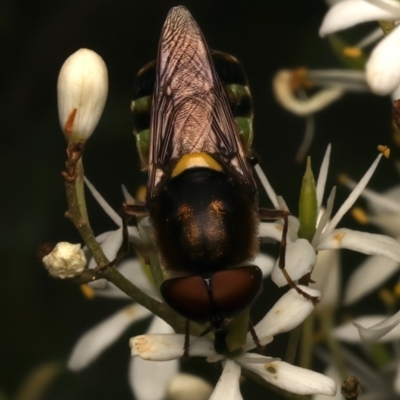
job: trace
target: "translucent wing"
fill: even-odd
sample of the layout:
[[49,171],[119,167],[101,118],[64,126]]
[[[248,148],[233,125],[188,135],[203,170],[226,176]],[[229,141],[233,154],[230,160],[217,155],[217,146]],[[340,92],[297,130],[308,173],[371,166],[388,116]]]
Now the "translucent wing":
[[224,163],[226,167],[233,171],[239,180],[255,188],[253,177],[237,132],[228,101],[213,65],[210,52],[198,25],[185,7],[181,6],[172,9],[169,13],[163,28],[159,45],[155,90],[153,96],[150,130],[148,197],[150,200],[156,193],[157,185],[165,174],[172,160],[176,160],[189,153],[206,152],[213,155]]

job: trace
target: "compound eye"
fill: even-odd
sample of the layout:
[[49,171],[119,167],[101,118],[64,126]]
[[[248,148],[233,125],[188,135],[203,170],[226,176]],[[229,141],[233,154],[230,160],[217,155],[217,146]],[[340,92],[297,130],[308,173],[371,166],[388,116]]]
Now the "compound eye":
[[213,302],[220,314],[229,317],[234,315],[242,311],[252,304],[261,290],[262,286],[262,271],[257,266],[245,266],[217,272],[213,275],[212,284],[212,294]]
[[210,297],[208,293],[206,284],[201,276],[189,276],[177,278],[169,279],[161,284],[160,289],[162,296],[167,304],[173,309],[187,319],[201,323],[207,322],[212,312],[212,305]]

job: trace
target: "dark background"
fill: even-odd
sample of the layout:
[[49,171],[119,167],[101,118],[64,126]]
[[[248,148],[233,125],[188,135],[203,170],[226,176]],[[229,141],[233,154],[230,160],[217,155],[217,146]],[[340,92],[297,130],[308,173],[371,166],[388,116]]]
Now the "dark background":
[[[0,368],[0,399],[13,398],[24,380],[37,366],[50,361],[65,362],[73,345],[82,333],[124,304],[100,299],[89,301],[83,297],[78,287],[49,278],[36,256],[37,246],[44,242],[65,240],[78,243],[79,238],[69,221],[63,217],[66,207],[61,171],[65,160],[65,142],[58,123],[56,85],[59,70],[65,58],[83,46],[98,52],[107,64],[109,76],[109,95],[103,116],[87,148],[84,161],[87,175],[112,206],[118,209],[122,201],[120,185],[124,184],[133,192],[146,178],[140,171],[132,131],[129,107],[134,76],[141,66],[155,58],[160,31],[168,11],[172,6],[182,4],[187,6],[201,27],[210,47],[231,53],[241,60],[247,72],[255,103],[255,136],[254,147],[261,157],[263,167],[276,191],[284,196],[293,213],[297,215],[297,202],[304,166],[293,161],[304,130],[304,121],[282,109],[274,100],[271,81],[277,69],[304,66],[312,68],[340,67],[330,49],[328,42],[319,38],[318,29],[327,7],[322,0],[260,2],[255,0],[241,1],[206,0],[199,1],[53,0],[1,0],[0,5],[0,83],[1,187]],[[332,164],[327,187],[335,185],[337,173],[346,172],[356,179],[361,177],[375,157],[377,144],[391,144],[389,99],[366,94],[350,94],[316,116],[317,130],[310,152],[317,172],[328,142],[333,144]],[[144,331],[145,323],[128,332],[94,364],[80,374],[64,373],[55,381],[44,399],[130,399],[131,395],[126,380],[129,355],[127,341],[130,336]],[[370,186],[376,189],[388,188],[397,179],[392,160],[382,162]],[[93,228],[97,234],[114,227],[98,206],[89,198],[89,211]],[[215,383],[219,375],[218,368],[204,368],[204,360],[185,363],[184,369],[195,370],[198,366],[203,376]],[[242,393],[249,398],[265,398],[265,391],[251,392],[253,385],[247,385]],[[339,187],[336,208],[346,196],[347,190]],[[267,355],[279,354],[279,349],[271,348]]]

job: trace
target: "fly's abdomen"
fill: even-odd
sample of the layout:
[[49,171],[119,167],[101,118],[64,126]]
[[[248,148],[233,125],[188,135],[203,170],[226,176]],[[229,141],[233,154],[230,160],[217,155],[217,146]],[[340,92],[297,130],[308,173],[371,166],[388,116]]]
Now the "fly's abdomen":
[[168,270],[184,270],[188,273],[202,274],[228,268],[253,258],[258,250],[257,227],[258,223],[255,208],[255,193],[249,193],[246,187],[239,185],[225,173],[206,168],[192,168],[171,179],[151,202],[150,211],[156,234],[156,239],[164,264]]

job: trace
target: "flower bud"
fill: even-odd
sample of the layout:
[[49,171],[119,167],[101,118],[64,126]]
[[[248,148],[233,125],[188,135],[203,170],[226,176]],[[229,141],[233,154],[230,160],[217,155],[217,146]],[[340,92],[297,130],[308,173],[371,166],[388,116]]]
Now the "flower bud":
[[97,125],[103,111],[107,96],[108,88],[108,78],[106,65],[101,57],[93,51],[88,49],[80,49],[71,55],[64,63],[59,74],[57,88],[59,117],[61,128],[68,141],[83,142],[89,138]]
[[43,257],[42,261],[52,277],[53,276],[60,279],[71,278],[78,276],[83,272],[87,263],[85,255],[81,248],[81,244],[73,244],[66,242],[59,242],[49,254]]

